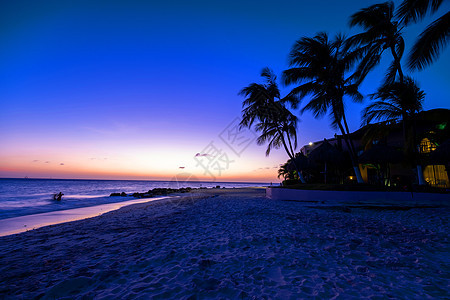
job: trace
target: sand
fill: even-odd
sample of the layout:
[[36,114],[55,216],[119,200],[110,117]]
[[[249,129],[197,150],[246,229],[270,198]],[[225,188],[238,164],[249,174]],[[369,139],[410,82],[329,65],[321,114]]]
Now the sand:
[[56,298],[137,299],[157,298],[164,299],[253,299],[267,298],[286,299],[320,299],[449,298],[450,273],[449,220],[449,208],[425,208],[400,211],[309,207],[311,203],[266,200],[263,189],[206,190],[196,195],[128,206],[94,218],[44,227],[23,233],[0,238],[0,298],[33,298],[52,299]]

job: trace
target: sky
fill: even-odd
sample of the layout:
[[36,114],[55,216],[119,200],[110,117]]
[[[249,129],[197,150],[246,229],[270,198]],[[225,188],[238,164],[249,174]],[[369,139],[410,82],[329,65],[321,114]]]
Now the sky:
[[[251,82],[261,82],[260,72],[266,65],[280,75],[288,67],[287,56],[294,42],[304,36],[314,36],[317,32],[325,31],[332,36],[338,33],[353,34],[359,31],[348,27],[349,16],[358,10],[381,1],[335,0],[307,1],[196,1],[17,1],[0,2],[0,151],[0,177],[171,180],[178,177],[214,181],[277,182],[277,168],[288,159],[283,149],[273,150],[269,157],[265,157],[265,146],[259,146],[254,142],[257,132],[247,130],[237,133],[235,126],[241,112],[243,98],[237,93]],[[426,94],[424,109],[449,108],[450,80],[450,51],[448,46],[437,62],[423,71],[412,74]],[[299,150],[302,145],[334,136],[335,132],[330,126],[327,117],[316,121],[309,112],[301,114],[295,110],[301,121],[298,128]],[[373,93],[380,83],[391,58],[386,54],[380,65],[367,78],[359,90],[365,95]],[[450,9],[447,1],[436,14],[404,30],[407,49],[428,23]],[[351,130],[359,129],[361,109],[371,101],[367,97],[363,104],[346,103],[348,119]],[[291,87],[282,87],[282,94],[286,95]]]

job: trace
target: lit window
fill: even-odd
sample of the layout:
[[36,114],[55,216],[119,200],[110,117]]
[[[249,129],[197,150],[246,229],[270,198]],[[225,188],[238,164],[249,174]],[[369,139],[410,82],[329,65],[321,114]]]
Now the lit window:
[[419,146],[420,148],[420,152],[423,153],[430,153],[430,152],[435,150],[436,149],[436,145],[429,140],[428,138],[424,138],[421,142]]

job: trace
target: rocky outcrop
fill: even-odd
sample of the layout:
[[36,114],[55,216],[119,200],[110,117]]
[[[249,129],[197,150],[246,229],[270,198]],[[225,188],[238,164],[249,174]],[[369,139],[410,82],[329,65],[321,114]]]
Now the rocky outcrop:
[[[150,197],[166,195],[174,193],[186,193],[192,191],[193,189],[189,187],[185,188],[174,189],[170,188],[155,188],[143,193],[135,192],[137,193],[129,194],[133,197],[138,198],[150,198]],[[124,192],[120,193],[113,193],[109,195],[111,196],[126,196],[128,195]]]

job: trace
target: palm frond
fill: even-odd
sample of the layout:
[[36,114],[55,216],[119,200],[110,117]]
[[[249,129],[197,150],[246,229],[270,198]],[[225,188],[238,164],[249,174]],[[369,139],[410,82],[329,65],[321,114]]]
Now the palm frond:
[[299,99],[301,99],[309,95],[317,95],[323,92],[323,87],[321,84],[314,81],[312,81],[303,84],[292,89],[291,92],[285,97],[296,97]]
[[381,54],[382,50],[376,45],[370,45],[366,51],[366,52],[363,58],[358,65],[352,77],[356,82],[361,83],[367,75],[374,67],[378,65],[381,60]]
[[421,70],[432,63],[439,55],[440,53],[446,46],[450,37],[450,12],[448,12],[432,23],[420,34],[419,38],[414,45],[409,55],[407,65],[412,70]]
[[319,95],[314,97],[302,108],[301,113],[303,113],[306,111],[311,111],[313,114],[315,118],[321,118],[327,111],[330,105],[326,97]]
[[363,9],[353,14],[350,18],[350,26],[352,27],[356,26],[360,26],[366,30],[380,25],[380,20],[391,19],[393,15],[394,7],[394,3],[390,1],[384,3],[376,4]]
[[342,51],[346,54],[342,57],[342,61],[344,65],[344,69],[345,71],[349,71],[354,65],[356,63],[362,59],[367,52],[369,48],[369,46],[368,45],[364,46],[353,47],[353,46],[346,45]]
[[298,107],[302,99],[303,98],[298,95],[289,93],[289,94],[284,97],[285,98],[280,99],[280,102],[283,104],[289,103],[292,109],[298,109]]
[[373,120],[397,120],[401,118],[402,114],[401,108],[397,107],[389,102],[381,101],[376,101],[363,109],[362,114],[362,126],[369,124]]
[[410,77],[406,76],[403,82],[397,81],[383,84],[377,91],[376,93],[369,95],[373,99],[379,99],[379,100],[371,104],[364,109],[362,113],[362,123],[369,123],[373,120],[388,120],[392,119],[397,120],[407,117],[410,118],[418,112],[422,110],[422,105],[425,95],[425,93],[418,87],[416,82]]
[[314,70],[308,67],[299,67],[295,68],[291,68],[286,70],[282,72],[282,78],[284,85],[286,85],[300,83],[305,80],[314,78]]
[[358,90],[358,85],[356,84],[352,84],[345,87],[345,94],[350,97],[353,101],[357,103],[361,103],[364,99],[364,97]]
[[384,84],[390,84],[394,82],[395,82],[397,73],[397,65],[395,61],[392,61],[387,70],[385,75]]
[[397,10],[396,17],[401,20],[403,24],[407,25],[411,23],[415,23],[423,19],[423,18],[430,9],[434,13],[440,6],[443,2],[443,0],[404,0],[400,5]]
[[264,67],[266,68],[263,68],[260,75],[262,76],[260,77],[266,78],[266,82],[271,83],[276,83],[276,78],[277,78],[274,72],[268,67]]

